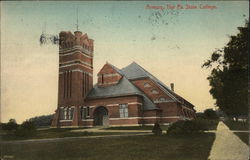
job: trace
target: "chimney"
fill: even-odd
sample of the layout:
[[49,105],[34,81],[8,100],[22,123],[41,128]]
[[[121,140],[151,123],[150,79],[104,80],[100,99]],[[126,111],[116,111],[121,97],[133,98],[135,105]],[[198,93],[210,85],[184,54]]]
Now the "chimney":
[[174,83],[171,83],[170,86],[171,86],[171,90],[174,92]]

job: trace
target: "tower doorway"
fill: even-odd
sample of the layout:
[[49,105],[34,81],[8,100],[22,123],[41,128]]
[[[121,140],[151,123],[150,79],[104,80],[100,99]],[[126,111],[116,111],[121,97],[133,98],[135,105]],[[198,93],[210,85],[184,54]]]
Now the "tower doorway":
[[104,107],[102,106],[98,107],[97,107],[94,112],[93,117],[94,115],[94,125],[97,126],[108,126],[109,124],[108,110]]

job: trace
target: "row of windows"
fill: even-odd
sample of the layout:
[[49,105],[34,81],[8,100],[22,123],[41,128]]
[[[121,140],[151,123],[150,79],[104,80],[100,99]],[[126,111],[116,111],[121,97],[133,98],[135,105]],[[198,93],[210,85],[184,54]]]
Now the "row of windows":
[[[71,120],[73,119],[74,111],[75,108],[73,107],[61,107],[60,110],[60,120]],[[86,106],[82,106],[84,107],[81,107],[81,119],[87,119],[90,115],[90,108]]]
[[[73,119],[74,111],[75,108],[73,107],[61,107],[60,110],[60,120],[71,120]],[[124,118],[128,117],[128,105],[126,104],[120,104],[119,107],[120,118]],[[90,108],[86,106],[82,106],[84,107],[81,107],[81,119],[88,119],[86,118],[90,117]]]
[[60,114],[59,112],[60,118],[60,120],[72,120],[73,118],[74,111],[74,107],[73,107],[68,108],[70,107],[64,107],[66,108],[60,108]]

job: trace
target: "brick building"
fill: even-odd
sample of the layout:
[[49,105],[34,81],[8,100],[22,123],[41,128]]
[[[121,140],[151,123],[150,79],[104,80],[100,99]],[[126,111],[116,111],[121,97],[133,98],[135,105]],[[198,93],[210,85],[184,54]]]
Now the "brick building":
[[158,79],[135,62],[122,69],[117,68],[111,64],[106,63],[98,73],[98,77],[97,84],[93,85],[93,40],[89,38],[87,34],[82,34],[79,30],[73,33],[69,32],[60,32],[59,57],[59,78],[58,101],[58,106],[52,122],[52,127],[67,127],[90,126],[109,125],[113,126],[132,125],[142,125],[153,124],[157,122],[161,124],[168,124],[183,119],[190,119],[194,118],[195,114],[194,106],[189,102],[174,92],[174,85],[172,84],[170,89]]

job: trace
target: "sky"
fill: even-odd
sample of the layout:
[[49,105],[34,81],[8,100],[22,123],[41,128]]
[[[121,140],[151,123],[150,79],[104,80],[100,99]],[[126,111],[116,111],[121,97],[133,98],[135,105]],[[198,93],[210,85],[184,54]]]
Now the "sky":
[[[63,1],[56,2],[52,1],[1,1],[1,121],[6,122],[11,118],[16,119],[18,123],[35,116],[51,114],[57,109],[58,75],[59,58],[58,51],[58,45],[39,45],[39,37],[43,32],[53,35],[58,35],[60,31],[76,31],[77,15],[78,9],[78,22],[79,30],[88,35],[94,42],[94,82],[96,82],[96,74],[107,61],[121,69],[134,61],[143,67],[167,85],[175,83],[175,92],[183,97],[193,104],[198,112],[214,107],[215,102],[209,92],[210,87],[207,78],[211,70],[200,67],[213,51],[226,45],[230,36],[238,33],[237,27],[244,25],[245,19],[249,17],[249,1],[161,1],[157,2],[145,1],[130,2],[126,1],[91,1],[75,1],[71,2]],[[186,9],[186,5],[198,7],[193,9]],[[210,6],[210,9],[204,9],[204,6]],[[170,10],[170,5],[176,7]]]

